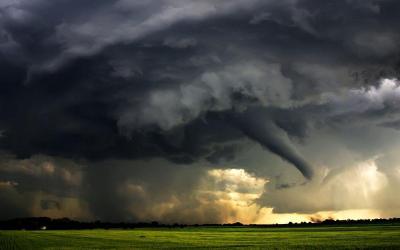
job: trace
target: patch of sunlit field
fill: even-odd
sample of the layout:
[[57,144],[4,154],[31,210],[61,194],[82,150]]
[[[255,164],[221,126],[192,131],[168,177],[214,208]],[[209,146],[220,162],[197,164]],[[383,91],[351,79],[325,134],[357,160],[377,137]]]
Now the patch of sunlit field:
[[232,228],[220,227],[211,227],[165,228],[121,230],[72,230],[20,231],[0,231],[0,250],[14,249],[124,249],[212,249],[216,248],[223,249],[400,249],[400,225],[365,225],[361,226],[344,226],[340,227],[334,226],[294,228],[259,228],[237,227]]

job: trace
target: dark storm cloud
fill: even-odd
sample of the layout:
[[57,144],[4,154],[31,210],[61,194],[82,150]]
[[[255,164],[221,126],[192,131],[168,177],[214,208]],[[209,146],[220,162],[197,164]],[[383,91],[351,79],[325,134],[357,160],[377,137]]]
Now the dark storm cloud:
[[[0,2],[0,146],[3,151],[22,159],[51,156],[75,160],[100,161],[110,159],[140,159],[165,158],[176,163],[187,164],[204,160],[214,163],[232,161],[248,140],[252,140],[296,167],[307,179],[313,176],[313,163],[299,152],[295,145],[307,144],[308,135],[315,129],[328,126],[337,129],[360,124],[397,128],[400,118],[392,114],[398,111],[397,97],[398,83],[385,85],[378,79],[398,76],[399,52],[398,12],[400,5],[397,1],[367,1],[345,0],[327,2],[312,0],[259,1],[255,0],[217,1],[148,0],[144,1],[78,1],[7,0]],[[18,179],[20,191],[30,182],[24,173],[2,171],[3,178]],[[92,180],[90,175],[85,177],[96,186],[102,186]],[[40,177],[31,186],[40,187]],[[106,178],[107,173],[99,171],[100,178]],[[100,210],[97,214],[107,217],[108,213]],[[55,180],[63,179],[62,175],[55,173]]]

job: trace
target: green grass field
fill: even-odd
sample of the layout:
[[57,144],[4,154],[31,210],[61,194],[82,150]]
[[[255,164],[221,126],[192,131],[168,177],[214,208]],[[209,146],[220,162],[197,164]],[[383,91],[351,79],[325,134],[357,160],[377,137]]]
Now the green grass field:
[[209,228],[201,227],[197,228],[167,229],[102,230],[40,231],[0,231],[0,249],[100,249],[151,249],[155,248],[210,249],[216,248],[223,249],[310,249],[400,249],[400,225],[388,225],[374,226],[365,226],[323,227],[293,228],[248,228],[244,227],[226,228]]

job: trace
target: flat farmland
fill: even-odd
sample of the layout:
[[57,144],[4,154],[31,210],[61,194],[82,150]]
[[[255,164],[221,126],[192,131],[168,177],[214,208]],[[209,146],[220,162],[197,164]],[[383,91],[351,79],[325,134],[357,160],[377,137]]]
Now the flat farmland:
[[101,249],[232,249],[400,249],[400,225],[364,225],[360,226],[330,226],[262,228],[246,227],[196,227],[174,228],[149,228],[125,230],[52,230],[30,231],[0,231],[0,249]]

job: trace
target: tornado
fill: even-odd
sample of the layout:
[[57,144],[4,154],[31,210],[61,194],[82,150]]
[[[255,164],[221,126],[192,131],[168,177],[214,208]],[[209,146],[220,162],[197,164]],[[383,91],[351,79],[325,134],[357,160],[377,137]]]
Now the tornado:
[[286,132],[280,128],[272,121],[258,114],[243,114],[233,116],[233,124],[249,138],[257,142],[265,148],[296,167],[306,179],[311,180],[313,176],[313,168],[296,149],[294,145],[290,141]]

